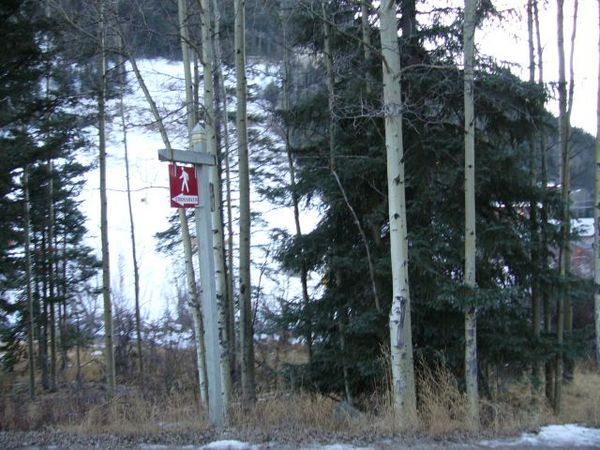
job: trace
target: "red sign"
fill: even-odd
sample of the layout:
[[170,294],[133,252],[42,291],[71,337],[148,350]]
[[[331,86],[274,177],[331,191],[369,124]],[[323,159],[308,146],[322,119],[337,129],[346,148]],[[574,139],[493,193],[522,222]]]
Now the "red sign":
[[178,166],[173,164],[169,164],[169,179],[170,189],[171,207],[178,208],[193,208],[199,206],[199,201],[198,184],[195,167]]

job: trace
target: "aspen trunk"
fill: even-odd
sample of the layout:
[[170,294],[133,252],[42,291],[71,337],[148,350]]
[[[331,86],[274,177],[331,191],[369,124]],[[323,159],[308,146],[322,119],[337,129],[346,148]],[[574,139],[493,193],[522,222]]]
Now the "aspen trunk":
[[[206,359],[206,350],[204,338],[204,326],[201,311],[201,304],[196,285],[196,279],[192,260],[193,260],[189,227],[185,210],[180,208],[180,221],[182,225],[182,239],[184,243],[184,253],[186,261],[186,273],[188,281],[189,301],[193,321],[199,386],[201,406],[208,408],[208,393]],[[191,141],[192,131],[197,122],[193,92],[190,59],[189,34],[187,24],[187,0],[178,0],[178,13],[184,70],[186,99],[186,113],[188,132],[189,147],[193,148]]]
[[380,28],[383,63],[383,98],[384,102],[389,214],[393,294],[389,323],[394,409],[401,419],[403,425],[407,426],[416,422],[417,417],[413,356],[412,347],[411,316],[408,270],[407,235],[405,188],[402,131],[402,102],[400,82],[401,70],[397,30],[395,0],[384,0],[380,8]]
[[252,289],[250,275],[250,238],[251,234],[250,225],[250,191],[246,104],[247,92],[247,86],[245,68],[245,0],[236,0],[234,12],[235,18],[235,52],[237,109],[236,118],[238,138],[240,206],[240,259],[239,266],[240,276],[239,280],[240,298],[240,333],[242,356],[242,391],[245,402],[254,402],[256,398],[254,368],[253,320],[251,299],[252,295]]
[[230,160],[231,156],[230,150],[228,118],[228,99],[222,67],[222,55],[220,37],[220,15],[218,7],[218,0],[213,0],[213,12],[215,28],[214,51],[217,84],[216,93],[220,94],[221,102],[217,101],[217,106],[221,104],[220,110],[217,115],[217,128],[222,130],[224,150],[222,154],[225,167],[225,183],[227,218],[227,248],[226,252],[227,282],[227,332],[229,348],[230,369],[234,378],[237,370],[235,313],[234,296],[235,288],[233,244],[234,240],[233,223],[233,213]]
[[209,0],[200,0],[200,6],[202,42],[202,54],[201,58],[204,78],[204,99],[206,138],[207,152],[215,157],[218,165],[210,167],[210,182],[214,201],[212,209],[213,247],[215,266],[216,290],[218,317],[213,319],[218,320],[219,335],[221,379],[224,410],[228,412],[231,395],[231,381],[229,361],[229,345],[227,341],[226,328],[227,316],[226,312],[227,298],[227,287],[225,275],[223,222],[222,217],[222,200],[221,183],[219,170],[220,164],[216,141],[214,105],[213,58],[213,48],[212,44],[213,32]]
[[[463,27],[464,47],[464,90],[465,132],[465,265],[464,282],[468,289],[473,291],[477,288],[476,279],[476,231],[475,190],[475,126],[474,103],[474,43],[475,21],[475,0],[465,0],[464,23]],[[477,309],[475,305],[469,305],[465,312],[465,376],[468,410],[468,417],[471,427],[475,430],[479,429],[479,401],[477,371]]]

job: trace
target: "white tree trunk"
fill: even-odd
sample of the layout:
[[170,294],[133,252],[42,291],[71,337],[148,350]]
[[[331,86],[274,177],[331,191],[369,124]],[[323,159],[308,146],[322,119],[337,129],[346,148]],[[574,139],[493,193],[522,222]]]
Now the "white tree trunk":
[[[465,258],[464,283],[469,289],[476,290],[476,248],[475,193],[475,127],[474,104],[474,67],[475,0],[465,0],[463,35],[464,39],[464,92],[465,128]],[[475,305],[469,305],[465,311],[465,375],[468,409],[468,419],[472,428],[476,430],[479,426],[479,402],[477,372],[477,309]]]
[[393,294],[389,325],[394,407],[406,427],[417,419],[410,308],[410,298],[408,278],[408,267],[406,211],[402,131],[402,104],[400,78],[401,70],[397,30],[395,0],[383,0],[380,9],[381,24],[380,28],[383,63],[383,91],[385,122],[385,134],[387,161],[388,194]]
[[250,272],[250,191],[246,104],[247,90],[245,67],[245,0],[236,0],[234,10],[235,19],[234,26],[237,108],[236,119],[238,139],[239,179],[240,201],[240,255],[239,266],[240,276],[239,280],[240,300],[240,333],[242,356],[241,360],[242,386],[243,399],[247,402],[254,402],[256,397],[254,366],[253,322],[251,298],[252,298]]
[[[208,393],[206,359],[206,348],[204,338],[204,325],[202,319],[200,299],[197,290],[195,273],[193,268],[191,242],[185,210],[180,209],[180,222],[185,222],[186,226],[182,228],[182,233],[186,263],[186,272],[189,282],[193,283],[194,288],[190,290],[189,302],[193,321],[200,395],[202,407],[208,408]],[[178,0],[178,13],[182,54],[184,65],[185,88],[186,98],[186,111],[189,149],[192,149],[191,138],[192,131],[197,121],[195,111],[190,60],[189,34],[187,24],[187,0]]]
[[[216,274],[216,294],[218,306],[218,319],[222,391],[224,409],[227,415],[231,395],[231,381],[229,361],[229,351],[227,337],[227,308],[226,303],[227,287],[225,275],[224,240],[222,217],[222,197],[219,167],[218,165],[210,168],[211,193],[213,194],[212,216],[213,238],[213,248]],[[215,157],[219,165],[218,152],[216,143],[213,68],[213,46],[211,42],[213,35],[213,30],[210,10],[211,6],[209,0],[200,0],[202,43],[202,53],[201,60],[203,68],[204,82],[204,103],[207,152]]]
[[235,311],[235,299],[234,254],[233,208],[232,199],[231,174],[230,160],[231,156],[229,136],[228,100],[223,71],[221,42],[220,37],[220,23],[219,0],[212,0],[215,33],[214,48],[214,56],[217,83],[222,103],[217,123],[221,122],[222,128],[223,149],[222,153],[224,162],[225,178],[225,199],[227,215],[227,248],[226,252],[227,278],[227,327],[229,350],[230,368],[233,374],[237,369]]

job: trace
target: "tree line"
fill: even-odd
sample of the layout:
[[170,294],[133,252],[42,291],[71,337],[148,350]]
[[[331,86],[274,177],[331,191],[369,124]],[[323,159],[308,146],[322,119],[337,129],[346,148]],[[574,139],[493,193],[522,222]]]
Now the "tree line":
[[[218,317],[204,318],[194,256],[192,217],[180,209],[161,245],[185,254],[186,295],[194,323],[199,397],[205,406],[210,402],[204,337],[207,320],[216,320],[219,328],[219,371],[224,414],[236,389],[247,404],[256,401],[254,344],[256,317],[276,334],[301,337],[309,362],[287,368],[291,387],[335,393],[355,406],[385,378],[403,424],[416,420],[419,398],[414,379],[422,368],[445,364],[458,378],[468,397],[470,423],[475,430],[480,424],[479,396],[491,397],[498,381],[528,374],[539,395],[560,410],[562,383],[572,378],[574,362],[590,356],[595,345],[593,321],[589,319],[596,284],[571,274],[571,243],[579,237],[571,227],[573,187],[592,190],[592,138],[569,126],[574,94],[572,57],[568,82],[562,27],[556,39],[561,67],[556,87],[560,108],[558,121],[545,108],[554,91],[544,78],[538,0],[527,0],[516,6],[528,17],[530,78],[523,81],[500,63],[477,53],[477,31],[501,15],[492,2],[465,1],[464,7],[442,7],[414,0],[380,2],[310,0],[295,2],[199,2],[47,1],[43,12],[26,0],[11,0],[2,6],[2,27],[11,38],[5,41],[1,117],[3,147],[2,202],[6,212],[1,224],[3,340],[16,348],[27,340],[32,397],[35,393],[34,370],[41,370],[43,389],[56,389],[59,351],[66,353],[82,295],[104,295],[105,369],[110,396],[116,385],[106,196],[102,198],[102,256],[98,261],[81,242],[85,231],[76,200],[86,169],[76,157],[95,137],[83,130],[97,127],[100,176],[105,177],[107,102],[121,102],[120,117],[128,81],[141,86],[165,148],[172,149],[173,132],[148,89],[136,59],[156,55],[180,56],[184,63],[186,101],[183,110],[191,147],[196,123],[204,123],[207,151],[219,162],[209,173],[216,206],[211,217]],[[298,296],[272,299],[275,305],[260,311],[253,302],[251,234],[252,194],[294,210],[294,231],[273,230],[277,264],[301,281]],[[279,79],[260,93],[271,117],[248,117],[247,60],[261,58],[279,66]],[[135,283],[136,361],[142,375],[144,358],[134,217],[129,206]],[[316,203],[321,217],[308,233],[300,225],[304,206]],[[268,122],[276,138],[259,149],[253,133]],[[236,73],[235,99],[222,69],[231,65]],[[101,288],[93,289],[91,281],[101,266]],[[558,0],[558,24],[564,24],[563,2]]]

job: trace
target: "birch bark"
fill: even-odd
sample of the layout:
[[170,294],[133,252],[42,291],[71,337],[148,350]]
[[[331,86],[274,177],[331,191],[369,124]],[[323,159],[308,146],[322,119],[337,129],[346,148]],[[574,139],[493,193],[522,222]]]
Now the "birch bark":
[[[183,216],[186,227],[182,226],[182,233],[186,263],[186,272],[189,284],[193,284],[193,288],[190,286],[189,304],[192,315],[196,351],[197,367],[199,378],[200,399],[202,406],[208,407],[208,389],[207,382],[206,349],[204,338],[204,326],[202,318],[200,297],[196,285],[196,279],[192,259],[191,241],[185,211],[180,208],[180,221],[183,225]],[[187,24],[187,0],[178,0],[178,14],[184,71],[186,100],[186,114],[189,148],[193,148],[191,141],[192,131],[196,124],[195,104],[193,93],[190,58],[189,34]]]
[[222,213],[222,196],[219,166],[220,162],[216,142],[214,96],[213,69],[214,58],[212,40],[214,35],[211,17],[211,5],[209,0],[199,0],[201,23],[202,45],[201,63],[203,67],[204,85],[204,103],[207,152],[215,157],[218,166],[210,166],[210,179],[212,202],[213,249],[215,265],[216,293],[218,308],[218,319],[222,390],[224,410],[228,412],[231,395],[231,381],[229,361],[229,347],[227,339],[227,324],[226,304],[227,286],[225,274],[224,241]]
[[[465,0],[463,32],[464,45],[464,85],[465,145],[465,259],[464,282],[468,290],[472,292],[476,289],[476,231],[475,190],[475,126],[474,103],[474,49],[475,11],[476,5],[475,0]],[[465,376],[468,410],[468,419],[473,430],[479,430],[479,401],[477,371],[477,306],[472,304],[467,306],[465,312]]]
[[393,295],[389,321],[390,331],[390,343],[394,407],[405,427],[415,422],[417,418],[411,324],[410,299],[408,276],[407,231],[402,132],[402,102],[400,82],[401,68],[397,30],[395,0],[384,0],[380,7],[380,30],[383,61],[383,92],[385,123],[385,135],[387,162],[388,193]]
[[245,68],[245,0],[236,0],[234,10],[235,20],[234,24],[237,109],[236,117],[238,140],[239,178],[240,202],[240,260],[239,264],[240,278],[239,284],[240,294],[240,333],[242,356],[242,392],[245,402],[254,402],[256,399],[254,367],[253,323],[251,297],[250,258],[250,191],[246,101],[247,87]]

